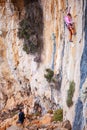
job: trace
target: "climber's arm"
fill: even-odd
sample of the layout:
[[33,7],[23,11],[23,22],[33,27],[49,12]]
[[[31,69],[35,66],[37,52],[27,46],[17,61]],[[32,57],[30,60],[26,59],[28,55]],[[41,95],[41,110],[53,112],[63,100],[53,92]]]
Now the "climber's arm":
[[66,25],[73,24],[72,18],[70,21],[67,15],[66,17],[65,15],[64,20],[66,24]]
[[71,13],[70,12],[71,7],[68,7],[67,14]]

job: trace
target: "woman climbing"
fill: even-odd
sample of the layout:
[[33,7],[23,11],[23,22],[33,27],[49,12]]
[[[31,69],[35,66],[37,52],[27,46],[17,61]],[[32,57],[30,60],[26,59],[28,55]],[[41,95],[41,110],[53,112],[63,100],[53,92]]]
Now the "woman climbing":
[[69,41],[72,42],[73,42],[72,39],[72,35],[75,35],[76,33],[75,29],[75,25],[72,19],[71,13],[70,12],[70,8],[72,7],[69,7],[67,13],[67,14],[64,18],[64,20],[69,31],[70,35]]

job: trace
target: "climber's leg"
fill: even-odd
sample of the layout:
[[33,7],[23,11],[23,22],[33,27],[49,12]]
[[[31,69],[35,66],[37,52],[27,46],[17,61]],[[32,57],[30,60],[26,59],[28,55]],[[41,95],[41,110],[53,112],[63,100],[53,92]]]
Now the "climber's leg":
[[74,22],[71,26],[70,24],[70,30],[72,31],[72,35],[75,35],[76,33],[75,25]]
[[72,39],[72,30],[68,25],[69,35],[69,41],[72,42],[73,42]]

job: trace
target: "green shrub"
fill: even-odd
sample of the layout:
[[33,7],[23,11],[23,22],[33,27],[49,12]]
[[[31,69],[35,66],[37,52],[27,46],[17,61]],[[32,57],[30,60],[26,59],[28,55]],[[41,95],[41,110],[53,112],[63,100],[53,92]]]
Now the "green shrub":
[[26,51],[27,54],[29,54],[29,49],[27,44],[24,44],[23,46],[23,50]]
[[53,109],[52,111],[51,109],[47,111],[47,113],[52,114],[53,114]]
[[30,27],[30,24],[29,19],[23,19],[19,24],[18,36],[20,39],[24,39],[29,40],[30,36],[33,32]]
[[53,77],[54,73],[52,70],[48,68],[47,70],[46,68],[46,74],[44,74],[44,76],[48,82],[51,82]]
[[55,121],[63,121],[63,109],[58,109],[54,112],[53,119]]
[[73,105],[73,101],[72,100],[75,89],[75,84],[73,80],[71,83],[70,81],[70,84],[67,97],[67,101],[66,102],[68,107],[71,107]]
[[23,39],[24,43],[24,45],[23,50],[26,51],[27,54],[31,53],[32,54],[36,54],[34,53],[41,54],[43,46],[43,42],[42,38],[43,34],[43,11],[41,6],[37,0],[37,2],[35,1],[32,2],[31,0],[30,2],[27,3],[29,3],[25,8],[26,12],[25,13],[25,17],[19,22],[18,35],[19,39]]
[[36,112],[34,115],[34,116],[38,117],[36,116],[41,116],[41,113],[40,112]]
[[30,26],[31,26],[31,22],[30,24],[29,19],[25,19],[23,20],[19,23],[20,28],[19,26],[18,35],[18,36],[20,39],[24,39],[24,41],[23,50],[26,51],[27,54],[32,53],[33,54],[39,51],[38,50],[40,44],[37,44],[36,41],[38,40],[34,41],[36,43],[33,43],[33,38],[31,42],[30,37],[33,37],[33,35],[37,36],[36,35],[34,31]]

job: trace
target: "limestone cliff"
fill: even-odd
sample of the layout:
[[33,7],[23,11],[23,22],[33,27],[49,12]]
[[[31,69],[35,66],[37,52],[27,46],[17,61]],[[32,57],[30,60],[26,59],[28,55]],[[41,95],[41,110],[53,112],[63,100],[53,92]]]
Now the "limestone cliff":
[[[32,112],[32,107],[34,106],[34,102],[38,102],[41,106],[44,114],[47,110],[52,109],[63,108],[64,120],[69,119],[73,127],[73,130],[81,130],[84,128],[86,130],[87,116],[86,111],[87,105],[86,93],[87,93],[86,89],[87,81],[86,83],[87,73],[87,51],[87,20],[87,0],[28,0],[0,0],[0,110],[7,109],[12,109],[18,104],[24,103],[29,100],[28,104]],[[23,50],[23,46],[26,42],[25,37],[23,38],[18,37],[18,33],[20,26],[20,21],[28,19],[31,33],[30,32],[30,37],[29,42],[34,41],[36,45],[40,44],[41,45],[38,49],[40,53],[36,52],[35,54],[27,53]],[[76,34],[73,38],[73,43],[69,42],[69,33],[67,28],[64,22],[64,17],[66,13],[66,8],[71,6],[71,11],[72,17],[75,23],[76,30]],[[70,107],[68,107],[66,102],[67,100],[67,94],[70,86],[70,82],[75,82],[75,91],[73,97],[73,105]],[[44,76],[48,67],[54,72],[54,77],[57,82],[53,83],[54,82],[49,83]],[[35,60],[39,58],[41,60]],[[38,24],[38,27],[35,25]]]

